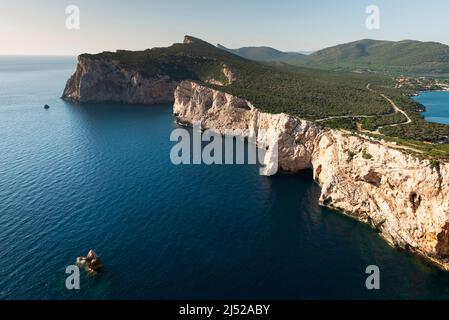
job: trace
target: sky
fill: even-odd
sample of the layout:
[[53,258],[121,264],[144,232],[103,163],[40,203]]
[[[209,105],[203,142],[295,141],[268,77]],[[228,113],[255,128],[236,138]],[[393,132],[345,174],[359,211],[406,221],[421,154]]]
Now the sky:
[[[138,50],[165,46],[182,41],[184,34],[192,35],[214,44],[219,43],[231,48],[246,46],[269,46],[285,51],[313,51],[334,45],[367,38],[383,40],[398,40],[411,39],[425,41],[435,41],[449,44],[449,1],[445,0],[312,0],[187,0],[51,0],[0,0],[0,55],[75,55],[86,52],[94,53],[119,49]],[[380,29],[371,30],[366,27],[367,14],[365,9],[370,5],[377,5],[380,10]],[[66,26],[66,7],[73,4],[79,8],[80,29],[69,30]]]

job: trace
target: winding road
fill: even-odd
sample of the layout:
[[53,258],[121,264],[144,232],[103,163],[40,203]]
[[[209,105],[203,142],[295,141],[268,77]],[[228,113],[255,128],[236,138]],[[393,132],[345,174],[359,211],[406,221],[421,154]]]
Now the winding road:
[[[384,94],[380,94],[381,98],[382,97],[390,103],[394,109],[396,113],[402,113],[406,118],[407,120],[408,121],[399,123],[382,126],[377,128],[376,132],[379,132],[380,134],[380,130],[387,127],[393,127],[412,123],[412,119],[409,117],[407,113],[398,107],[394,101],[385,95]],[[370,91],[374,93],[379,93],[374,90],[370,88],[371,84],[368,84],[366,88]]]
[[[376,131],[371,131],[363,129],[360,123],[357,123],[357,128],[359,132],[363,133],[367,133],[377,135],[383,135],[380,131],[382,128],[391,127],[412,123],[412,120],[405,111],[398,107],[394,101],[385,95],[377,92],[371,88],[369,83],[366,88],[370,91],[379,95],[389,102],[394,109],[396,113],[401,113],[407,118],[406,122],[399,123],[387,125],[386,126],[378,127]],[[398,145],[397,143],[389,142],[383,140],[378,143],[380,143],[391,148],[411,151],[419,153],[425,153],[422,151],[408,146]],[[372,117],[376,116],[350,116],[353,117],[365,118]],[[347,133],[351,133],[345,130]],[[324,119],[320,121],[325,121]]]
[[[379,94],[383,98],[389,102],[395,111],[395,113],[401,113],[406,117],[407,121],[378,127],[376,131],[363,130],[359,124],[358,127],[359,131],[378,135],[382,135],[381,134],[380,130],[384,128],[397,126],[402,125],[409,124],[413,122],[412,120],[405,111],[398,107],[394,101],[385,95],[376,91],[371,88],[371,83],[367,83],[366,89],[374,93]],[[333,119],[356,118],[373,118],[378,116],[358,115],[351,115],[349,116],[332,116],[314,121],[317,122],[322,122]]]

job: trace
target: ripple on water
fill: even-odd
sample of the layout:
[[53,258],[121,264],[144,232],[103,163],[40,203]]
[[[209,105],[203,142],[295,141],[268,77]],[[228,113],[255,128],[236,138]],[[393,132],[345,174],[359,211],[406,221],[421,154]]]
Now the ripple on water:
[[[0,56],[0,181],[0,298],[41,299],[246,298],[448,298],[449,277],[416,257],[390,248],[368,228],[347,218],[318,206],[319,190],[307,172],[297,176],[259,177],[258,168],[251,166],[175,166],[170,163],[170,133],[174,125],[170,106],[145,107],[78,105],[67,104],[58,99],[64,83],[73,69],[32,67],[34,71],[2,73]],[[65,267],[93,247],[106,263],[105,274],[95,279],[82,275],[82,291],[70,292],[65,289]],[[380,265],[382,272],[382,291],[369,293],[364,287],[366,266],[370,264]],[[50,110],[43,110],[44,103],[52,106]]]

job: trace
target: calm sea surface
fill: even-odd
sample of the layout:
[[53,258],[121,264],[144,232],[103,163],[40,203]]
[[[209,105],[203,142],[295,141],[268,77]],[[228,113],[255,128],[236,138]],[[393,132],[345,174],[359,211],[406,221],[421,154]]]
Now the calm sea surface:
[[[417,257],[391,248],[367,227],[317,205],[320,190],[308,173],[295,176],[261,177],[256,166],[173,166],[170,161],[170,133],[175,127],[170,106],[73,105],[59,100],[65,83],[76,65],[74,58],[27,58],[1,57],[0,65],[0,299],[167,299],[226,298],[278,299],[359,298],[375,299],[394,298],[449,298],[449,276]],[[68,291],[65,287],[65,268],[91,248],[96,249],[106,264],[106,271],[99,277],[89,278],[82,274],[80,291]],[[381,290],[373,292],[365,289],[365,270],[368,265],[379,265],[381,272]],[[46,103],[52,108],[43,110]]]
[[422,115],[429,121],[438,123],[449,124],[449,92],[421,92],[420,95],[414,98],[417,101],[426,106],[426,112]]

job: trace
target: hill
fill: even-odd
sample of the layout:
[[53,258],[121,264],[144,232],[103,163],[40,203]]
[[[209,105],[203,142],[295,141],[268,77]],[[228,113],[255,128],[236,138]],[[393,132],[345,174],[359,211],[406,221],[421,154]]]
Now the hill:
[[301,53],[295,52],[283,52],[270,47],[244,47],[237,49],[230,49],[218,44],[217,47],[221,49],[237,55],[244,58],[257,61],[268,62],[276,61],[294,64],[298,61],[304,58],[306,55]]
[[[175,44],[167,48],[157,48],[141,51],[128,51],[106,52],[95,55],[81,55],[93,59],[100,59],[119,62],[122,67],[139,71],[144,77],[152,77],[156,75],[166,75],[175,80],[193,80],[252,101],[259,109],[274,113],[285,112],[313,120],[331,116],[358,114],[362,111],[370,115],[383,114],[390,112],[390,105],[377,95],[367,91],[365,87],[368,81],[378,81],[364,75],[344,74],[283,65],[276,67],[246,59],[216,47],[197,38],[186,36],[184,43]],[[229,81],[223,71],[224,67],[231,72],[233,81]]]
[[336,46],[321,50],[307,57],[307,65],[317,67],[329,69],[339,69],[348,70],[357,68],[370,69],[376,71],[408,73],[427,73],[431,74],[444,73],[449,73],[449,46],[440,43],[432,42],[422,42],[410,40],[401,41],[400,42],[371,40],[367,39]]
[[[431,141],[436,142],[447,141],[449,136],[449,126],[429,123],[421,117],[422,106],[412,100],[404,90],[394,88],[396,83],[392,78],[373,74],[361,74],[320,70],[293,66],[285,63],[269,64],[249,60],[214,46],[197,38],[186,36],[184,42],[165,48],[157,48],[140,51],[128,51],[106,52],[95,55],[86,54],[81,56],[86,59],[100,60],[100,64],[112,65],[128,71],[136,71],[145,78],[166,77],[174,81],[191,80],[212,88],[249,100],[258,108],[266,112],[291,114],[312,121],[318,121],[325,126],[353,131],[374,132],[388,136],[417,141]],[[366,55],[367,49],[347,50],[336,50],[338,55],[347,59],[354,59]],[[330,56],[329,52],[321,52],[314,55],[325,59]],[[392,100],[404,113],[394,110]],[[408,122],[405,113],[411,118],[413,122]]]
[[449,46],[435,42],[423,42],[411,40],[397,41],[399,42],[364,39],[362,40],[330,47],[313,53],[309,55],[305,55],[297,53],[285,53],[269,47],[249,47],[231,50],[221,46],[220,47],[238,55],[252,60],[270,62],[283,62],[298,66],[330,70],[352,71],[357,69],[375,71],[391,74],[403,73],[408,74],[449,74]]

